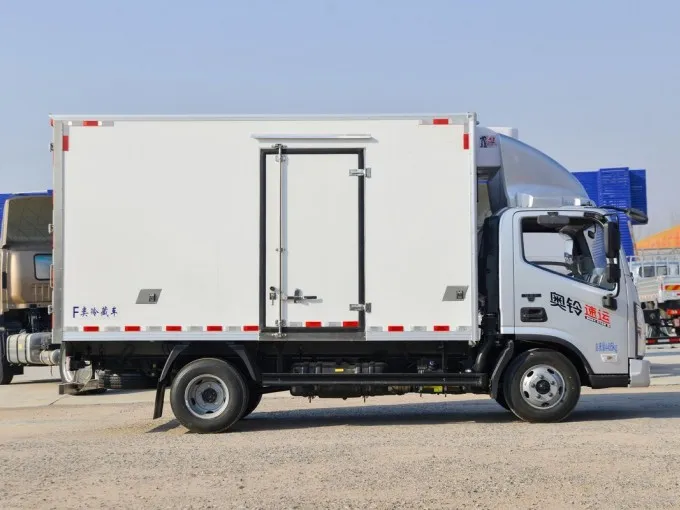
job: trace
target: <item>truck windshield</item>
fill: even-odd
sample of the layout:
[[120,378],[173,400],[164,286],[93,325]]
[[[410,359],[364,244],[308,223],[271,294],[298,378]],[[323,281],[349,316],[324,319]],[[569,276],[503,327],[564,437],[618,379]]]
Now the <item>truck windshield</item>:
[[524,255],[527,262],[547,270],[584,283],[613,291],[616,285],[605,281],[606,259],[604,248],[604,229],[599,223],[587,218],[573,218],[569,225],[565,226],[548,227],[539,225],[537,218],[525,218],[522,223],[524,250]]

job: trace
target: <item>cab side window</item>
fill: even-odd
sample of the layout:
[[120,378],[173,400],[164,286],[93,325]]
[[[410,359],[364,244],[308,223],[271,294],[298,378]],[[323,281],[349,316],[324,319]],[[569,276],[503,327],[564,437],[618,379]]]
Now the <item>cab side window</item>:
[[562,226],[551,226],[539,225],[538,218],[523,218],[522,223],[522,234],[523,252],[526,262],[537,267],[586,284],[609,290],[615,290],[615,284],[607,282],[605,277],[606,261],[604,250],[604,231],[601,225],[593,220],[581,217],[572,217],[568,225]]

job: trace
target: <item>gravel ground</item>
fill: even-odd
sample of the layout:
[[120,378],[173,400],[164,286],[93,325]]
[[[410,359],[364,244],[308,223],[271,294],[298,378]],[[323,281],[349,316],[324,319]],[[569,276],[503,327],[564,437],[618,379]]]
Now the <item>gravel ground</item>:
[[552,425],[533,425],[519,422],[489,398],[425,396],[385,397],[362,400],[305,400],[282,394],[267,396],[256,412],[229,433],[218,435],[191,435],[174,420],[168,406],[162,419],[151,421],[152,405],[148,402],[121,404],[50,405],[28,408],[0,409],[0,509],[72,508],[87,505],[93,508],[301,508],[381,509],[442,508],[677,508],[680,485],[677,466],[680,455],[680,386],[659,386],[643,390],[586,391],[570,421]]

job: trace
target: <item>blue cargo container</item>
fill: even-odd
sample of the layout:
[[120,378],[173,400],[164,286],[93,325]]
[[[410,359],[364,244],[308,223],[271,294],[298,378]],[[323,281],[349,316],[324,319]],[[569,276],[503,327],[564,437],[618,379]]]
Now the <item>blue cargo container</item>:
[[[616,168],[604,168],[593,171],[573,172],[576,178],[581,182],[589,196],[599,206],[615,206],[625,208],[633,207],[641,210],[647,214],[646,169],[636,169],[632,170],[628,167],[618,167]],[[626,255],[634,255],[634,243],[628,220],[623,214],[619,214],[619,221],[621,225],[621,232],[622,244]]]

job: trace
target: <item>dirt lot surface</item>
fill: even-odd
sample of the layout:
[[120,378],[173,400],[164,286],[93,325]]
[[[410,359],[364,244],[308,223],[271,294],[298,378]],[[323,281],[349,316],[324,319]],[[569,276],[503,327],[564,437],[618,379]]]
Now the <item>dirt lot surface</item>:
[[151,421],[153,392],[112,392],[100,396],[60,397],[48,371],[31,371],[11,385],[0,388],[0,506],[3,510],[57,508],[243,508],[282,509],[359,508],[364,509],[467,508],[677,508],[680,500],[680,374],[680,356],[669,350],[650,353],[655,372],[654,387],[642,390],[585,390],[578,408],[568,422],[552,425],[533,425],[519,422],[487,397],[388,397],[363,400],[306,400],[283,394],[266,396],[258,410],[229,433],[218,435],[191,435],[174,420],[168,405],[161,420]]

